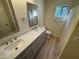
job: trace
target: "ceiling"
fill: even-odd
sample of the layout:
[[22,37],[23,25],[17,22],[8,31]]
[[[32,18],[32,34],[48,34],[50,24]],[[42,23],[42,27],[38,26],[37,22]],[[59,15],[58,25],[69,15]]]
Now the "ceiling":
[[62,5],[70,5],[68,6],[73,7],[79,5],[79,0],[56,0],[56,3]]

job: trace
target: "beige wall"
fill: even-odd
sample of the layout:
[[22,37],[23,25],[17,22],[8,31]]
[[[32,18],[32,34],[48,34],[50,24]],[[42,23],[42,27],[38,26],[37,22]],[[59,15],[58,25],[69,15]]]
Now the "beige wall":
[[52,32],[54,32],[52,33],[56,36],[60,36],[63,28],[64,28],[65,20],[63,18],[55,17],[55,12],[56,4],[56,0],[45,0],[45,26]]
[[[29,30],[30,30],[29,24],[28,24],[27,11],[27,6],[26,2],[28,2],[38,5],[38,12],[39,18],[38,16],[39,22],[38,26],[43,26],[44,21],[43,23],[44,19],[44,0],[11,0],[12,2],[15,13],[19,27],[20,29],[19,28],[20,31],[14,34],[8,36],[1,39],[0,40],[0,45],[4,42],[8,41],[10,38],[14,38],[28,31]],[[26,18],[25,19],[23,22],[22,18]]]
[[[68,42],[64,50],[61,55],[60,59],[79,59],[79,20],[78,23],[76,27],[71,36],[71,37]],[[79,18],[78,17],[78,19],[79,19]]]
[[[22,0],[18,2],[18,0],[12,0],[13,5],[16,15],[17,19],[19,19],[18,22],[20,29],[21,30],[26,30],[28,28],[28,24],[27,11],[26,13],[27,9],[27,4],[25,3],[29,2],[37,5],[38,7],[38,15],[39,25],[40,23],[43,24],[42,21],[44,20],[43,16],[43,12],[44,6],[43,8],[44,0]],[[22,18],[25,18],[27,23],[23,23],[22,20]],[[21,25],[20,26],[20,24],[21,24]]]
[[[69,47],[71,47],[68,45],[68,43],[70,41],[71,36],[79,20],[79,12],[78,11],[79,10],[77,7],[73,8],[73,12],[70,15],[73,13],[74,14],[71,19],[67,19],[70,20],[69,24],[68,23],[66,24],[67,26],[65,27],[64,32],[62,33],[62,36],[61,36],[61,41],[60,41],[60,51],[59,52],[61,53],[59,54],[60,59],[65,59],[65,58],[62,58],[63,56],[62,56],[64,54],[64,50],[66,52],[67,50],[66,51],[64,49],[65,49],[66,45],[68,45]],[[66,59],[68,59],[67,57]],[[72,58],[69,58],[72,59]],[[69,49],[70,50],[70,49]],[[71,49],[72,50],[72,49]],[[68,52],[67,53],[68,53]],[[70,55],[70,54],[69,54]],[[64,55],[65,56],[65,55]]]

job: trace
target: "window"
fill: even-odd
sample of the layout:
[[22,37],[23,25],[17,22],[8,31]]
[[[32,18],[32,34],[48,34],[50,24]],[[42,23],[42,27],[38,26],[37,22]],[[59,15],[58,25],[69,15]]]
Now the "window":
[[69,7],[67,6],[56,6],[56,10],[55,15],[57,17],[62,17],[68,15]]

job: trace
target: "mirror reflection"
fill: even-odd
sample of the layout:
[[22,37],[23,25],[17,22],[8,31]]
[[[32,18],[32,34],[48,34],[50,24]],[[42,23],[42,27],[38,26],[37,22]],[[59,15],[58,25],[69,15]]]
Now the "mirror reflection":
[[18,31],[18,27],[15,15],[12,5],[10,0],[0,0],[0,38],[2,38],[13,33],[17,32]]

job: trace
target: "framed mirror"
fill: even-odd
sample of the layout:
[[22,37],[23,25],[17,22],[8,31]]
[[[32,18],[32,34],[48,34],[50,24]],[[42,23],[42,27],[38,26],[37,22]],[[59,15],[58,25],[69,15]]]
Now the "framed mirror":
[[27,11],[28,15],[29,25],[31,27],[37,25],[38,25],[38,6],[31,3],[27,2]]
[[12,0],[0,0],[0,38],[2,38],[9,35],[14,33],[18,31],[19,31],[19,29],[16,18],[13,7],[11,1]]

